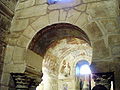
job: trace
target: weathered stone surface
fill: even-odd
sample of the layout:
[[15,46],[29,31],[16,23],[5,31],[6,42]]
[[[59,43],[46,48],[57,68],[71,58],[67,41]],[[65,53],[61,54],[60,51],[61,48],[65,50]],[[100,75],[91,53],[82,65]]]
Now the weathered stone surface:
[[2,84],[7,85],[8,85],[10,77],[10,73],[8,72],[4,72],[3,71],[1,80]]
[[39,55],[30,50],[27,50],[26,60],[27,66],[34,68],[34,70],[39,71],[39,72],[42,71],[42,66],[43,58]]
[[22,31],[28,26],[29,20],[27,19],[18,20],[14,19],[12,22],[10,31],[12,32],[15,31]]
[[17,45],[14,49],[13,56],[13,62],[16,63],[23,63],[24,62],[23,58],[25,57],[23,57],[25,53],[25,48],[17,47]]
[[14,49],[14,46],[11,46],[7,45],[6,49],[5,60],[4,58],[4,63],[10,63],[12,59],[13,55],[12,57]]
[[87,13],[91,15],[92,17],[97,18],[102,18],[111,17],[115,17],[119,14],[116,12],[116,1],[110,0],[108,1],[102,1],[94,3],[89,3],[87,7]]
[[21,36],[18,40],[17,43],[18,46],[22,47],[26,47],[29,43],[29,41],[30,39],[22,35]]
[[6,40],[4,41],[6,41],[8,45],[13,45],[14,47],[17,43],[17,39],[15,38],[6,38]]
[[63,9],[61,9],[60,12],[59,21],[65,21],[67,16],[67,11],[66,11]]
[[20,1],[16,7],[16,10],[25,8],[33,6],[35,4],[35,0],[26,0],[28,1],[21,2]]
[[39,16],[35,16],[37,17],[33,17],[29,18],[29,24],[33,23],[33,22],[39,18]]
[[99,40],[93,43],[93,59],[97,59],[95,60],[100,59],[101,59],[105,58],[109,56],[109,50],[106,46],[104,42],[104,40]]
[[59,12],[60,11],[56,10],[49,13],[49,18],[50,24],[55,23],[59,22],[58,21],[59,16]]
[[77,9],[75,10],[82,12],[86,10],[87,8],[87,4],[82,4],[73,8]]
[[45,16],[42,16],[34,22],[31,24],[34,29],[38,31],[38,30],[42,30],[41,29],[49,24],[48,17],[48,15],[43,15]]
[[119,34],[117,35],[109,35],[108,38],[108,42],[110,46],[119,45],[120,45],[120,35]]
[[18,63],[12,64],[14,63],[11,63],[7,64],[4,66],[5,72],[11,73],[9,72],[16,73],[23,73],[25,71],[26,65],[25,63]]
[[16,3],[17,3],[17,0],[1,0],[4,5],[8,7],[11,11],[14,11]]
[[35,16],[45,15],[47,12],[47,6],[49,5],[45,4],[42,4],[44,5],[39,5],[28,8],[20,10],[19,9],[16,13],[16,17],[21,18],[27,18]]
[[89,23],[88,19],[88,15],[84,13],[80,14],[79,18],[77,20],[76,25],[77,25],[82,28],[83,27]]
[[113,33],[120,33],[120,27],[119,23],[120,25],[119,20],[118,18],[111,18],[109,19],[103,19],[99,21],[103,24],[103,25],[107,31],[107,32],[112,34]]
[[36,4],[42,4],[47,3],[47,0],[36,0]]
[[10,27],[11,20],[10,20],[6,17],[0,14],[0,22],[3,22],[1,23],[0,24],[0,26],[3,30],[8,31]]
[[112,47],[111,46],[112,54],[115,58],[115,56],[120,56],[120,44],[118,45],[116,45]]
[[11,72],[19,73],[23,73],[25,71],[26,65],[25,63],[21,64],[15,64],[11,66],[14,67],[10,70],[13,70]]
[[103,35],[100,29],[96,23],[94,22],[93,22],[89,24],[85,27],[88,33],[92,40],[98,39],[103,36]]
[[68,14],[66,20],[67,21],[74,24],[78,19],[81,13],[73,9],[72,9],[68,11]]
[[23,33],[23,35],[29,38],[32,38],[33,37],[35,33],[34,29],[30,26],[28,26]]

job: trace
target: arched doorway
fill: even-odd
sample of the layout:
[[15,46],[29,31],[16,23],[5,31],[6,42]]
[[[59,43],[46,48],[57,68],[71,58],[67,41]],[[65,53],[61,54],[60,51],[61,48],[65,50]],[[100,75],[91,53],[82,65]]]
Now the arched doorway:
[[76,90],[91,90],[91,78],[92,72],[90,68],[90,62],[87,61],[89,60],[81,60],[77,62],[76,67]]
[[[40,55],[44,58],[43,61],[42,69],[43,75],[43,81],[40,85],[40,87],[43,90],[65,90],[69,88],[71,90],[75,89],[75,84],[74,86],[75,80],[75,75],[74,73],[75,67],[74,67],[76,62],[81,59],[87,59],[90,63],[91,61],[92,53],[92,49],[90,45],[90,42],[86,34],[79,28],[73,25],[66,23],[63,23],[59,24],[55,24],[44,28],[37,33],[31,42],[29,46],[29,49]],[[37,89],[40,90],[42,90],[41,89]],[[73,83],[70,83],[71,82]]]

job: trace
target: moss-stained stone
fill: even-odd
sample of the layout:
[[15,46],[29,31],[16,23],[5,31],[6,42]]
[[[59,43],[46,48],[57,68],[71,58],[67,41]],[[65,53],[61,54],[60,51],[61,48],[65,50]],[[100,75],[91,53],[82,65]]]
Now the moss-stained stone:
[[14,49],[13,58],[13,62],[16,63],[24,63],[24,62],[23,58],[25,57],[23,57],[25,53],[25,48],[17,47],[17,45]]
[[79,12],[73,9],[72,9],[68,11],[68,14],[66,20],[67,21],[74,24],[78,19],[81,13],[82,12]]
[[49,25],[48,15],[43,15],[45,16],[42,16],[30,25],[32,26],[35,30],[40,30],[46,26]]
[[111,17],[115,17],[119,14],[116,12],[116,1],[110,0],[108,1],[102,1],[93,3],[89,3],[87,7],[87,13],[91,15],[92,17],[97,18],[102,18]]
[[111,46],[112,54],[114,57],[116,56],[119,56],[120,58],[120,44],[118,45],[116,45],[112,47]]
[[18,40],[17,43],[18,46],[22,47],[26,47],[29,43],[29,39],[26,37],[22,35]]
[[29,38],[32,38],[33,37],[35,33],[34,29],[30,26],[28,26],[23,33],[23,35]]
[[24,2],[19,2],[17,6],[16,5],[16,10],[26,8],[33,6],[35,4],[35,0],[28,0]]
[[19,32],[17,31],[22,31],[28,26],[29,22],[29,20],[27,19],[23,19],[19,20],[13,19],[11,26],[10,32],[11,30],[11,32],[15,31]]
[[49,14],[49,20],[50,24],[55,23],[59,22],[58,21],[59,15],[59,11],[57,10],[53,11],[52,10]]
[[103,35],[100,29],[96,23],[94,22],[93,22],[89,24],[85,27],[88,33],[92,40],[95,40],[101,38]]
[[120,33],[120,28],[119,23],[118,19],[119,20],[118,18],[112,18],[108,19],[101,19],[100,21],[103,25],[107,31],[107,32],[112,34],[113,33]]
[[99,59],[100,59],[100,60],[105,58],[109,56],[109,50],[106,46],[103,39],[101,40],[99,40],[93,43],[93,59],[96,59],[94,60]]
[[42,4],[44,5],[40,5],[34,6],[29,8],[23,9],[16,11],[16,14],[15,14],[17,18],[27,18],[35,16],[45,15],[47,12],[47,6],[49,5],[46,4]]
[[120,45],[120,34],[116,34],[118,35],[109,35],[108,38],[108,42],[110,46],[119,45]]

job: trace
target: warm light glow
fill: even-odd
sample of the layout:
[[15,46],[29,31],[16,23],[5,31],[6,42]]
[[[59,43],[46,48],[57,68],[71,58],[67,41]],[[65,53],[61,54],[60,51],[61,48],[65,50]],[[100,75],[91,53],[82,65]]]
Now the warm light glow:
[[89,65],[85,64],[81,66],[80,69],[80,74],[91,74],[91,71]]

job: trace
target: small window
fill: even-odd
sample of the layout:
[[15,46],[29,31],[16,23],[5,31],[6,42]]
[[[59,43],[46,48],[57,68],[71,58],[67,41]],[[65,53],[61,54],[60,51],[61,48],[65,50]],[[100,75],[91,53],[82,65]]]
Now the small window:
[[68,3],[73,1],[75,0],[48,0],[48,4],[52,4],[61,3]]
[[48,4],[54,4],[60,1],[61,0],[48,0]]

